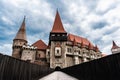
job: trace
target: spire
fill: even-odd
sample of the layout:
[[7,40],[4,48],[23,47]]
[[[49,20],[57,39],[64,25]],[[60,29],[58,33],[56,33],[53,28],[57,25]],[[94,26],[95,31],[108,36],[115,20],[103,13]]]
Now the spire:
[[95,49],[95,51],[98,52],[99,50],[96,44]]
[[119,48],[113,40],[113,44],[112,49],[114,49]]
[[89,43],[88,48],[90,51],[91,49],[92,51],[93,47],[91,43]]
[[76,38],[74,38],[73,43],[74,46],[78,45],[77,44]]
[[81,46],[83,49],[85,46],[83,42],[83,41],[82,39]]
[[24,18],[20,28],[19,31],[18,31],[16,36],[15,39],[19,39],[27,41],[26,35],[26,31],[25,20],[25,15]]
[[60,16],[58,10],[57,11],[54,23],[51,33],[66,33],[66,31],[64,29]]

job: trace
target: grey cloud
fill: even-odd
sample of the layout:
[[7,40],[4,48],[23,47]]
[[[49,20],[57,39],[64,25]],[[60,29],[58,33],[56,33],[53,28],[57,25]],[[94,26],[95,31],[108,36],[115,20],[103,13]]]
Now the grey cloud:
[[100,29],[108,25],[109,24],[105,21],[99,21],[97,22],[93,22],[91,25],[92,28],[95,29]]

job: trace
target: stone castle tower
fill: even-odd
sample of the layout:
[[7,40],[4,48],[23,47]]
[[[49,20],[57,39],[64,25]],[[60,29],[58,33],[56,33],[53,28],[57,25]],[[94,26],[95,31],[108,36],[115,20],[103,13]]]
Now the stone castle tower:
[[50,67],[53,68],[57,66],[61,67],[62,68],[66,66],[65,64],[67,63],[65,62],[66,60],[65,61],[66,56],[65,51],[66,53],[66,48],[67,36],[67,32],[65,31],[61,21],[60,16],[58,12],[58,10],[55,18],[55,21],[52,29],[50,33],[49,39],[49,43],[51,47],[50,50],[50,58],[51,56],[50,63]]
[[113,54],[120,53],[120,47],[116,45],[116,44],[113,40],[113,45],[111,49],[112,53]]
[[45,65],[51,67],[49,68],[54,68],[58,67],[63,68],[71,66],[95,59],[101,58],[102,56],[102,55],[98,47],[93,45],[88,39],[72,34],[68,34],[65,30],[63,25],[59,14],[58,11],[57,11],[54,22],[52,29],[50,32],[48,44],[47,46],[41,39],[37,41],[31,45],[28,45],[27,42],[26,34],[25,23],[25,17],[22,24],[14,40],[13,41],[13,49],[12,56],[16,58],[20,59],[41,65]]
[[16,58],[20,58],[21,56],[21,49],[23,45],[27,45],[26,31],[25,20],[25,16],[24,19],[20,28],[16,36],[13,41],[13,48],[12,46],[13,49],[12,56]]

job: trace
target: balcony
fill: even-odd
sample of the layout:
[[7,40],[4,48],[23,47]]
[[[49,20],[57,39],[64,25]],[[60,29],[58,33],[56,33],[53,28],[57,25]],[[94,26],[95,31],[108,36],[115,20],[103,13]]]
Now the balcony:
[[49,40],[50,39],[52,41],[66,41],[67,40],[67,36],[50,36]]

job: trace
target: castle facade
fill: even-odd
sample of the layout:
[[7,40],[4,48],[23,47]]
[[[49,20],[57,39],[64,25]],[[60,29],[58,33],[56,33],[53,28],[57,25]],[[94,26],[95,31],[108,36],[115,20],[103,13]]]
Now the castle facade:
[[59,14],[58,11],[57,11],[53,26],[51,31],[49,35],[49,41],[48,45],[44,43],[41,39],[37,41],[31,45],[28,45],[28,42],[26,36],[26,32],[25,17],[19,30],[16,35],[16,36],[13,41],[12,52],[12,56],[19,59],[31,62],[32,63],[36,63],[36,64],[49,66],[50,68],[54,68],[58,67],[63,68],[75,65],[92,60],[97,59],[102,57],[102,55],[98,47],[93,45],[89,40],[83,37],[78,36],[73,34],[68,34],[68,32],[66,32],[64,28]]

